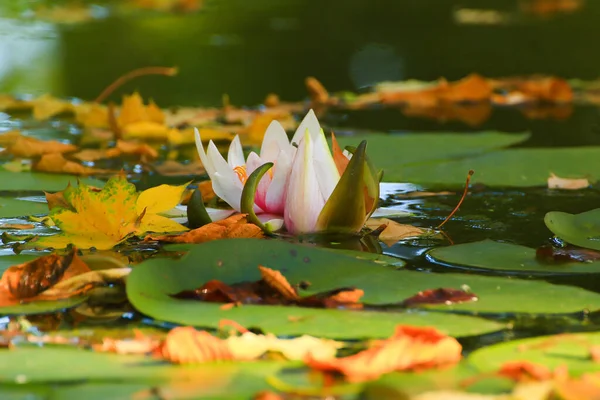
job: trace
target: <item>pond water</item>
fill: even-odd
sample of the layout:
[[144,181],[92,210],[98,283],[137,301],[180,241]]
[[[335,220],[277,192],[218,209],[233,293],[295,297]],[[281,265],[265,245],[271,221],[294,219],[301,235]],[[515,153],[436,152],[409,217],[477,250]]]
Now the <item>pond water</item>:
[[[137,90],[146,98],[154,98],[161,107],[220,107],[225,92],[233,105],[257,107],[268,93],[277,93],[283,100],[295,102],[306,100],[305,77],[316,76],[330,92],[365,92],[379,82],[415,79],[430,81],[444,76],[451,82],[474,72],[492,78],[538,74],[559,76],[571,80],[592,80],[599,77],[600,59],[594,40],[600,33],[600,2],[573,1],[576,7],[562,12],[534,11],[536,1],[430,1],[288,0],[284,2],[269,0],[206,0],[199,12],[114,11],[115,2],[99,3],[86,9],[93,18],[80,23],[59,23],[41,15],[32,15],[26,6],[0,5],[0,92],[33,97],[46,93],[65,98],[94,99],[110,82],[127,71],[149,65],[176,66],[179,70],[177,77],[147,76],[128,83],[108,98],[118,103],[122,95]],[[384,253],[407,259],[407,269],[423,272],[456,272],[424,255],[431,248],[488,239],[535,248],[552,242],[552,235],[543,221],[547,212],[558,210],[576,214],[597,208],[600,192],[594,187],[581,191],[554,191],[543,187],[521,188],[475,184],[457,214],[444,227],[445,237],[402,241],[381,248]],[[600,107],[580,103],[561,106],[560,112],[533,115],[523,106],[490,107],[478,121],[467,123],[438,116],[408,116],[398,107],[375,106],[357,110],[333,108],[319,117],[324,125],[343,135],[369,132],[434,134],[448,132],[500,131],[515,134],[530,131],[530,137],[513,148],[558,148],[600,145]],[[504,340],[558,332],[599,330],[600,314],[584,311],[557,316],[493,315],[496,320],[513,322],[513,327],[496,333],[461,339],[466,352]],[[412,214],[394,220],[432,229],[441,223],[460,200],[460,188],[440,182],[423,186],[420,190],[452,190],[454,194],[406,199],[406,186],[386,183],[384,205]],[[18,129],[38,138],[79,142],[82,132],[69,118],[38,122],[23,113],[0,113],[0,130]],[[543,277],[555,284],[569,284],[600,293],[597,276]],[[132,179],[140,190],[162,183],[181,184],[189,181],[189,177],[168,178],[149,174],[135,174]],[[128,308],[124,316],[109,318],[107,325],[160,324]],[[67,314],[59,314],[63,327],[77,325]],[[36,191],[18,191],[17,196],[40,196]],[[0,250],[10,254],[10,247],[5,245]],[[106,165],[118,167],[120,159]]]

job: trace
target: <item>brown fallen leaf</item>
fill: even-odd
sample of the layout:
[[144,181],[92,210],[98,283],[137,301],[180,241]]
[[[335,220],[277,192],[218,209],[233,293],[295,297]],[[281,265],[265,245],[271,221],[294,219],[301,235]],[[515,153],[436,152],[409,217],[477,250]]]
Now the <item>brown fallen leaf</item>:
[[172,235],[154,236],[150,235],[146,236],[145,241],[159,241],[173,243],[202,243],[213,240],[229,238],[261,238],[265,235],[259,227],[247,221],[245,214],[235,214],[223,220],[214,222],[178,235]]
[[291,305],[313,308],[342,308],[361,309],[364,305],[358,301],[365,294],[362,290],[354,288],[339,288],[303,297],[299,296],[294,288],[280,272],[259,265],[259,270],[264,279],[253,282],[243,282],[227,284],[217,280],[210,280],[196,289],[186,290],[170,295],[171,297],[184,300],[192,300],[230,304]]
[[71,156],[81,161],[94,161],[102,159],[107,159],[119,157],[123,155],[134,155],[139,156],[143,163],[154,159],[158,157],[158,152],[148,144],[121,140],[117,140],[116,146],[114,148],[104,149],[84,149]]
[[152,165],[153,170],[161,175],[166,176],[179,176],[198,175],[202,175],[206,173],[206,171],[203,166],[201,162],[192,162],[185,164],[172,160],[166,160],[159,164]]
[[263,281],[274,290],[280,293],[286,300],[290,300],[295,301],[300,298],[297,293],[295,289],[291,286],[285,277],[279,271],[264,267],[259,265],[259,269]]
[[40,172],[59,173],[65,173],[75,175],[109,174],[114,173],[114,171],[89,167],[84,166],[75,162],[65,159],[60,153],[44,154],[39,161],[33,163],[32,170]]
[[107,107],[101,104],[93,102],[94,103],[84,103],[73,106],[76,122],[86,128],[108,128],[109,124],[108,117],[109,119]]
[[400,371],[430,369],[446,365],[456,364],[460,361],[462,348],[456,339],[445,335],[434,328],[428,327],[419,327],[398,325],[394,334],[388,339],[376,342],[372,347],[351,356],[339,358],[318,358],[309,353],[304,361],[310,368],[326,372],[337,372],[343,374],[348,381],[357,382],[375,379],[384,374],[394,371]]
[[562,248],[558,248],[551,245],[542,245],[536,251],[536,259],[547,264],[559,264],[571,262],[577,262],[588,263],[600,259],[600,251],[572,246],[567,246]]
[[385,218],[371,218],[365,222],[366,227],[373,230],[380,230],[378,237],[380,240],[388,246],[391,246],[400,240],[408,238],[420,236],[427,232],[425,229],[406,224],[401,224],[395,221]]
[[480,102],[489,100],[492,94],[492,87],[486,79],[477,74],[471,74],[458,81],[448,84],[444,82],[439,93],[439,97],[442,101],[455,102]]
[[574,179],[568,178],[561,178],[557,176],[553,173],[551,173],[548,179],[548,189],[560,189],[575,190],[587,188],[591,185],[587,178],[578,178]]
[[10,267],[4,272],[0,281],[0,305],[4,306],[13,305],[36,300],[54,300],[71,297],[80,293],[63,292],[46,294],[48,290],[62,282],[90,271],[89,267],[76,255],[76,250],[72,250],[68,255],[62,256],[54,254],[40,257],[30,262]]
[[209,362],[216,361],[232,360],[233,356],[226,342],[216,337],[205,331],[198,331],[192,327],[178,327],[171,330],[164,341],[157,349],[155,354],[171,362],[180,364]]
[[[11,142],[3,144],[6,146],[5,152],[21,158],[30,158],[52,153],[64,153],[76,151],[77,149],[76,145],[62,143],[57,141],[45,141],[32,137],[24,136],[20,134],[17,135],[11,134],[12,138]],[[8,134],[5,134],[0,136],[1,137]]]
[[409,307],[426,304],[455,304],[470,301],[478,301],[478,296],[473,293],[459,289],[445,288],[438,288],[436,289],[430,289],[418,292],[417,294],[406,299],[402,302],[402,306]]
[[31,229],[35,228],[35,225],[31,224],[0,224],[0,229],[9,229],[24,230]]
[[553,375],[552,371],[544,365],[538,364],[525,360],[517,360],[504,363],[498,371],[498,375],[506,377],[516,381],[541,381],[550,379]]

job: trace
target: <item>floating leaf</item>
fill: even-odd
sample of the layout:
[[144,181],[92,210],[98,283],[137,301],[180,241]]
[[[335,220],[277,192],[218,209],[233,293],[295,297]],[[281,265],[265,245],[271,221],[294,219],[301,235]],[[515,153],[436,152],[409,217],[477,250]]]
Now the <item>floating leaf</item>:
[[600,262],[592,263],[564,263],[552,265],[539,261],[536,257],[536,250],[523,246],[489,240],[436,248],[429,251],[427,257],[432,261],[454,269],[491,272],[502,274],[527,277],[532,275],[543,276],[585,274],[594,274],[600,272]]
[[101,191],[97,191],[81,182],[76,188],[69,187],[63,192],[64,202],[58,201],[50,211],[50,216],[62,233],[56,235],[39,237],[28,243],[28,247],[48,247],[63,248],[70,243],[82,248],[96,247],[98,249],[109,249],[133,234],[140,235],[147,232],[167,232],[186,231],[185,227],[168,218],[159,215],[158,213],[166,211],[179,202],[185,186],[174,187],[165,185],[150,189],[138,195],[134,185],[128,182],[124,176],[119,175],[110,179]]
[[[490,321],[475,319],[461,320],[467,317],[434,313],[407,313],[400,310],[394,312],[352,311],[332,309],[314,309],[295,307],[245,305],[226,310],[221,309],[219,304],[174,299],[170,295],[195,288],[211,280],[217,279],[228,285],[242,281],[252,282],[261,278],[257,265],[267,265],[272,269],[281,271],[293,286],[303,280],[311,281],[310,290],[298,293],[304,296],[343,287],[355,286],[364,290],[363,301],[373,304],[398,302],[420,291],[433,287],[458,287],[470,281],[470,276],[453,277],[447,282],[448,273],[432,281],[432,275],[413,272],[405,274],[401,271],[372,262],[326,250],[296,245],[274,240],[237,239],[213,241],[195,247],[180,261],[154,259],[146,261],[136,267],[129,276],[127,286],[128,298],[139,311],[156,318],[188,325],[216,327],[216,320],[232,319],[247,327],[258,327],[276,334],[306,334],[338,338],[383,337],[390,335],[396,324],[431,325],[455,335],[493,330],[501,326]],[[474,292],[483,298],[491,292],[498,293],[497,285],[506,283],[492,278],[487,289],[473,287]],[[522,288],[521,296],[529,295],[530,290],[541,290],[540,283],[532,282],[539,286]],[[492,301],[498,301],[496,308],[506,310],[506,301],[500,296]],[[546,310],[557,310],[543,302],[547,306]],[[486,280],[491,278],[473,278]],[[510,286],[514,282],[505,282]]]
[[600,250],[600,209],[596,209],[578,214],[571,214],[557,211],[553,211],[546,214],[544,221],[548,229],[558,237],[566,242],[582,247],[596,250]]
[[461,345],[453,338],[445,335],[433,328],[425,328],[400,325],[389,339],[377,342],[370,348],[351,356],[339,358],[320,359],[309,353],[305,360],[310,367],[321,371],[334,371],[342,373],[348,381],[360,381],[371,380],[389,372],[433,368],[455,364],[461,359]]

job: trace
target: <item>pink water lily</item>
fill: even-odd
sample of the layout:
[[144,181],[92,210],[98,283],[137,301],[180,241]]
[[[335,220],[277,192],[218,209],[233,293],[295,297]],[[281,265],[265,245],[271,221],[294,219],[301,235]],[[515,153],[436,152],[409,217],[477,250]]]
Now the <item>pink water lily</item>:
[[[295,234],[326,231],[330,230],[357,231],[363,226],[364,221],[375,208],[378,197],[379,185],[366,161],[365,144],[360,144],[360,154],[352,167],[349,154],[343,155],[334,140],[334,158],[314,112],[310,110],[299,126],[290,143],[282,126],[276,120],[270,124],[265,134],[259,155],[253,152],[244,160],[241,143],[237,135],[231,143],[226,161],[211,140],[205,153],[199,133],[196,129],[196,145],[202,161],[212,181],[213,189],[217,195],[238,211],[242,211],[242,193],[249,175],[266,163],[273,163],[273,167],[258,181],[254,198],[245,203],[249,214],[258,214],[261,220],[273,218],[269,229],[281,227],[283,223],[288,231]],[[347,167],[353,170],[345,173]]]

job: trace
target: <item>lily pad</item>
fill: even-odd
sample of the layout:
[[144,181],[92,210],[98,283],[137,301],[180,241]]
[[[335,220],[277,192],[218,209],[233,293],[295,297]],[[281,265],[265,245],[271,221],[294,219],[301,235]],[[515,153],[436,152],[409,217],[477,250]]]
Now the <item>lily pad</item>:
[[600,273],[600,262],[586,263],[545,264],[536,260],[536,250],[528,247],[507,243],[498,242],[490,240],[436,248],[428,252],[427,256],[430,261],[442,264],[446,267],[461,270],[466,270],[496,273],[515,276],[549,276]]
[[533,363],[543,364],[551,369],[565,364],[570,373],[577,374],[585,372],[600,371],[600,363],[592,361],[590,357],[590,345],[600,345],[600,333],[594,333],[560,334],[552,336],[545,336],[502,343],[486,347],[475,351],[468,357],[467,361],[482,372],[496,371],[507,361],[526,360]]
[[[350,146],[355,146],[363,140],[368,140],[367,153],[378,169],[384,169],[384,181],[407,181],[400,172],[408,164],[448,160],[478,155],[493,150],[520,143],[528,139],[530,135],[526,133],[511,133],[491,132],[471,133],[467,134],[461,133],[446,132],[442,133],[392,134],[379,134],[375,133],[352,136],[335,136],[341,147]],[[466,176],[467,168],[461,175],[463,183]],[[439,182],[446,182],[442,178]]]
[[524,148],[495,151],[477,156],[452,161],[438,162],[430,162],[410,165],[398,164],[385,168],[385,179],[389,181],[404,181],[426,185],[442,185],[446,187],[454,187],[464,185],[467,172],[472,169],[476,171],[471,183],[481,183],[493,186],[525,187],[532,186],[546,186],[548,177],[552,173],[564,178],[577,178],[586,177],[592,180],[600,180],[600,170],[597,165],[600,157],[600,147],[581,147],[579,148]]
[[29,172],[25,173],[12,172],[0,169],[0,182],[2,182],[0,190],[5,191],[62,191],[70,183],[75,184],[78,180],[88,185],[99,187],[103,186],[104,182],[96,179],[88,178],[79,178],[72,175]]
[[4,218],[25,216],[37,214],[48,214],[48,203],[36,202],[14,198],[0,197],[0,218]]
[[[364,301],[372,303],[398,301],[417,292],[418,288],[403,290],[403,277],[397,269],[327,250],[292,244],[280,241],[253,239],[231,239],[210,242],[196,246],[178,262],[168,259],[152,259],[139,264],[128,277],[127,294],[130,301],[138,310],[157,319],[190,325],[216,327],[220,319],[230,319],[248,327],[259,327],[268,332],[290,335],[307,334],[338,338],[388,337],[398,323],[425,326],[435,326],[447,333],[457,336],[473,335],[502,329],[503,325],[477,318],[437,313],[399,311],[390,313],[375,311],[353,311],[333,309],[314,309],[295,307],[246,305],[223,311],[220,304],[175,299],[168,295],[197,287],[210,280],[218,279],[228,283],[259,280],[258,264],[282,271],[292,284],[307,280],[311,282],[310,290],[306,294],[342,287],[356,286],[365,290]],[[382,296],[377,285],[386,281]],[[428,274],[417,274],[427,278]]]
[[578,214],[572,214],[555,211],[547,213],[544,219],[546,226],[558,237],[566,242],[583,247],[596,250],[600,250],[600,209],[596,209]]
[[[63,347],[50,347],[38,348],[30,346],[24,346],[0,352],[3,361],[0,365],[0,383],[75,382],[79,381],[86,382],[96,380],[133,383],[138,382],[146,383],[150,387],[177,387],[177,382],[192,395],[196,397],[222,395],[226,393],[231,395],[250,394],[268,387],[263,378],[277,373],[281,368],[296,364],[288,362],[237,362],[209,363],[190,366],[178,366],[146,356],[123,355],[100,353],[82,349]],[[95,386],[92,382],[91,386],[81,385],[59,390],[60,393],[84,393]],[[89,398],[86,396],[57,396],[57,398]],[[110,396],[103,398],[114,398]]]

